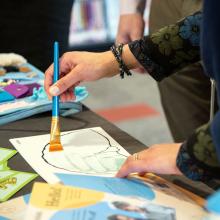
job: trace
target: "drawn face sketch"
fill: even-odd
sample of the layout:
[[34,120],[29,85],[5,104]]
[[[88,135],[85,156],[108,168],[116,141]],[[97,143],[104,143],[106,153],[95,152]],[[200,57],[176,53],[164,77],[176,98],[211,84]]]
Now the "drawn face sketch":
[[126,151],[119,145],[115,142],[116,143],[110,143],[112,142],[107,135],[98,132],[98,131],[91,129],[82,130],[74,131],[67,133],[61,136],[61,140],[64,150],[56,152],[49,152],[49,143],[45,145],[42,151],[42,157],[45,162],[50,165],[54,167],[68,171],[89,174],[111,174],[117,172],[127,157]]

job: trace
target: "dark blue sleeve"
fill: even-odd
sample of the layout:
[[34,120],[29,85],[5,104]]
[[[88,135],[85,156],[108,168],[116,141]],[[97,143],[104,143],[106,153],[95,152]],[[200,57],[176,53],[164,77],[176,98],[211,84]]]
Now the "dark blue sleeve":
[[[192,179],[197,180],[204,180],[212,178],[220,178],[220,111],[218,110],[212,122],[197,129],[193,135],[187,139],[181,147],[180,151],[177,158],[177,165],[182,172],[187,176]],[[218,105],[220,106],[220,0],[204,0],[203,16],[201,30],[201,45],[202,59],[204,63],[205,70],[207,75],[215,80],[217,85],[218,101]]]
[[[220,0],[204,0],[203,17],[202,26],[201,49],[202,53],[202,57],[204,64],[206,72],[209,76],[215,80],[217,85],[218,101],[220,107]],[[215,116],[213,121],[211,125],[211,133],[213,140],[218,156],[220,162],[220,111],[218,111]]]

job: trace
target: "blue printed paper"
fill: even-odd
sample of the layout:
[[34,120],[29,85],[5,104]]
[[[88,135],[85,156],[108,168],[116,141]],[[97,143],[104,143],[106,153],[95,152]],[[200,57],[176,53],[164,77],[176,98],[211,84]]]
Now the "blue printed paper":
[[102,177],[92,176],[80,175],[58,174],[56,174],[58,177],[64,184],[79,187],[91,189],[119,195],[124,196],[136,196],[144,198],[149,200],[153,200],[155,196],[155,195],[152,189],[140,181],[134,181],[127,179],[116,178],[108,177]]

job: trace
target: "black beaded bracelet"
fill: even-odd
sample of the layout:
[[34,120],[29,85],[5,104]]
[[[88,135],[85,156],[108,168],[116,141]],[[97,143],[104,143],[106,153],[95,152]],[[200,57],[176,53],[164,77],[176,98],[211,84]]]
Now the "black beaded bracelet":
[[121,78],[124,78],[124,74],[127,73],[125,74],[129,76],[133,74],[129,71],[128,67],[127,67],[122,59],[122,55],[123,49],[124,44],[120,44],[117,46],[113,45],[111,48],[111,50],[117,61],[119,65],[120,74]]

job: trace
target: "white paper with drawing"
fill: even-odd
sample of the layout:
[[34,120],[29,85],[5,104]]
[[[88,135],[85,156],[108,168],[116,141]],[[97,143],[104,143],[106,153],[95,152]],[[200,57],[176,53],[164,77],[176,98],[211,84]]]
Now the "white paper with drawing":
[[76,173],[92,175],[110,176],[114,176],[117,171],[125,160],[129,153],[123,148],[109,135],[100,127],[83,129],[65,132],[62,132],[61,137],[61,141],[65,151],[49,152],[49,142],[50,134],[28,137],[12,139],[10,141],[19,152],[38,174],[42,176],[47,182],[52,183],[59,182],[54,173]]

